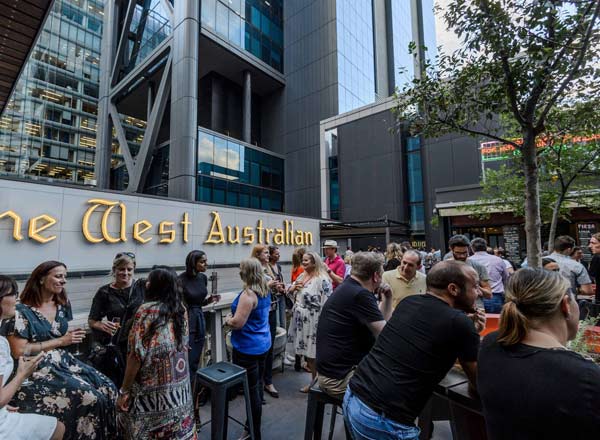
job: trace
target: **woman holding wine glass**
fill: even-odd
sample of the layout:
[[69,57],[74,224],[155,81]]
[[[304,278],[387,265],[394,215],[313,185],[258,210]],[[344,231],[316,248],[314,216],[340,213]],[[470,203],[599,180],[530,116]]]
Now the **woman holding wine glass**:
[[[43,352],[32,358],[20,357],[18,366],[12,380],[8,381],[13,372],[13,362],[8,341],[4,336],[5,327],[1,325],[2,333],[0,340],[0,438],[4,439],[25,440],[62,440],[66,427],[54,417],[17,412],[18,408],[7,405],[21,386],[26,386],[27,379],[36,369],[44,354]],[[0,321],[4,322],[14,318],[16,301],[18,293],[17,283],[9,277],[0,274]]]
[[[112,282],[100,287],[94,296],[88,319],[88,323],[93,332],[95,342],[92,356],[97,352],[109,347],[114,351],[116,343],[122,362],[121,368],[103,363],[103,357],[98,355],[98,360],[94,359],[93,363],[98,369],[111,378],[116,385],[120,386],[123,379],[125,359],[127,352],[127,338],[137,308],[142,304],[144,296],[145,280],[134,280],[134,273],[136,265],[135,256],[132,252],[121,252],[116,255],[113,261],[111,270]],[[105,359],[115,359],[110,352]]]
[[36,267],[28,280],[17,305],[14,321],[14,334],[8,337],[13,357],[18,359],[27,352],[34,356],[45,352],[32,376],[32,384],[21,387],[10,403],[24,412],[33,412],[58,418],[66,427],[67,438],[75,438],[85,440],[97,440],[112,439],[116,434],[115,412],[116,388],[108,378],[93,368],[77,359],[63,348],[81,342],[85,336],[85,332],[80,329],[68,330],[68,321],[72,319],[71,307],[65,291],[67,270],[65,264],[57,261],[47,261]]

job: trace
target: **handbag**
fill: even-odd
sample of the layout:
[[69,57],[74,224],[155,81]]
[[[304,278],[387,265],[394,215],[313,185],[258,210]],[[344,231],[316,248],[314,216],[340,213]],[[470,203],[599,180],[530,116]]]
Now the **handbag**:
[[119,388],[121,387],[125,371],[125,362],[118,346],[116,345],[103,345],[97,344],[91,351],[91,352],[87,359],[89,364],[112,380],[115,385]]

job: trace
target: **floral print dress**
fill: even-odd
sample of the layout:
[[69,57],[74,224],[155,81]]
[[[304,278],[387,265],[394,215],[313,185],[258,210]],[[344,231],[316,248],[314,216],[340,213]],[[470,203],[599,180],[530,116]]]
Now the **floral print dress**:
[[[114,385],[107,377],[90,366],[80,361],[61,348],[48,351],[31,378],[33,383],[29,385],[22,385],[13,398],[11,405],[18,407],[20,412],[40,414],[57,417],[66,427],[64,439],[101,440],[114,438],[116,434],[116,426],[115,405],[117,393]],[[18,304],[14,321],[14,335],[35,343],[42,342],[61,337],[67,332],[68,322],[72,317],[70,305],[63,306],[58,305],[55,320],[51,324],[45,316],[34,307]]]
[[[178,350],[172,323],[161,326],[149,340],[144,340],[144,336],[148,331],[151,323],[158,319],[160,310],[158,302],[149,302],[141,305],[137,311],[129,337],[128,351],[142,363],[131,390],[131,401],[128,412],[119,414],[119,424],[123,426],[127,439],[174,439],[183,440],[196,439],[196,434],[192,402],[187,349]],[[183,345],[188,346],[188,332],[186,327]]]
[[[318,320],[321,312],[321,308],[332,292],[332,284],[329,277],[323,276],[313,277],[297,294],[295,303],[292,310],[293,316],[288,338],[289,342],[293,342],[296,355],[302,355],[314,359],[316,356],[316,341]],[[299,276],[298,281],[301,282],[307,277],[306,271]]]

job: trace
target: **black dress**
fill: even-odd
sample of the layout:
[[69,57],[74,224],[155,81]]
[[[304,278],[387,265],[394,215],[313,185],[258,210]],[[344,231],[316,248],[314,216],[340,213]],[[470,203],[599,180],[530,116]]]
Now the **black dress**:
[[[11,401],[11,405],[18,407],[21,413],[34,413],[56,417],[66,426],[65,439],[103,440],[115,438],[116,432],[115,406],[117,391],[113,383],[103,374],[79,360],[63,349],[49,350],[32,375],[32,384],[26,386],[22,385]],[[65,335],[68,328],[68,321],[72,319],[71,307],[58,305],[55,318],[52,323],[40,312],[35,308],[18,303],[14,323],[14,334],[33,343],[48,341]]]
[[208,279],[204,273],[199,273],[193,277],[189,276],[185,272],[179,275],[179,278],[183,288],[183,296],[188,309],[189,323],[189,344],[190,348],[189,355],[189,370],[192,381],[198,369],[205,340],[205,320],[202,308],[206,303],[208,294],[207,285]]

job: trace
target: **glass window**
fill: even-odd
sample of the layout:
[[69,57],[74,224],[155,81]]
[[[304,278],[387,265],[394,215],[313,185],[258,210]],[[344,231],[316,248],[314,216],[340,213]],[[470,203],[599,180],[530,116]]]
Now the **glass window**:
[[225,174],[227,167],[227,157],[228,153],[227,146],[227,141],[221,137],[215,136],[214,139],[214,159],[215,171]]
[[228,8],[220,2],[217,2],[216,25],[216,30],[218,34],[227,39],[228,35]]
[[408,178],[409,200],[411,202],[419,202],[423,201],[423,196],[422,173],[420,152],[416,152],[407,155],[408,169]]
[[237,46],[241,46],[242,44],[243,33],[242,29],[242,19],[237,14],[230,10],[229,13],[229,40]]
[[202,24],[215,30],[216,16],[216,0],[202,0],[201,5],[201,18]]

